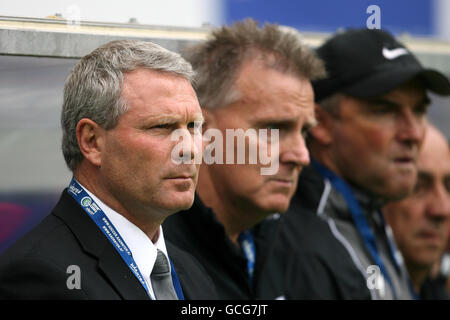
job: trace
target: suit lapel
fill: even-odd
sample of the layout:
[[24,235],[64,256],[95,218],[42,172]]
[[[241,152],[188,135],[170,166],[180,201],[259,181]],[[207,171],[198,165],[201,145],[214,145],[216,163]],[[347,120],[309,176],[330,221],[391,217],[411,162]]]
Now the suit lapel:
[[98,267],[102,270],[103,274],[123,299],[133,299],[131,300],[149,299],[148,294],[109,241],[107,239],[101,231],[91,219],[65,189],[58,203],[52,213],[62,219],[72,231],[79,241],[84,251],[94,256],[98,259]]
[[165,240],[166,245],[169,256],[172,262],[179,280],[183,293],[185,300],[192,300],[197,299],[198,295],[197,289],[200,283],[200,286],[204,285],[202,279],[198,279],[193,273],[186,270],[191,264],[189,260],[191,258],[184,252],[176,246],[169,241]]
[[103,271],[105,275],[116,289],[122,296],[125,300],[148,300],[149,298],[147,293],[135,276],[130,270],[120,256],[110,244],[111,250],[104,250],[99,257],[99,268]]

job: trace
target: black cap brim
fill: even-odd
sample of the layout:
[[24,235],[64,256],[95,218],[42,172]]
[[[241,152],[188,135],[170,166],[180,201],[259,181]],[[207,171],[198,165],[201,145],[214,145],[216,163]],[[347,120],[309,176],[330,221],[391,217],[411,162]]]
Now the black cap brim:
[[350,86],[342,88],[340,91],[356,97],[369,98],[379,96],[387,93],[392,90],[393,90],[412,79],[417,78],[423,81],[425,88],[435,93],[442,95],[450,95],[450,81],[446,76],[439,72],[431,69],[415,68],[397,68],[395,69],[390,69],[383,72],[376,72],[373,76],[364,78]]

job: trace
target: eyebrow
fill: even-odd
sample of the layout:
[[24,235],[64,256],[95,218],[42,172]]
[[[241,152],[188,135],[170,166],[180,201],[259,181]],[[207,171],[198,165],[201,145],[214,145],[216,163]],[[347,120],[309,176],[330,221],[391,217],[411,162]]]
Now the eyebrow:
[[[291,118],[280,118],[278,119],[268,118],[257,119],[255,125],[256,127],[268,124],[273,124],[281,126],[290,125],[296,122]],[[308,130],[317,125],[318,123],[317,119],[315,117],[311,117],[304,122],[303,127],[306,127]]]
[[199,121],[203,123],[205,122],[205,120],[203,116],[203,114],[199,113],[186,117],[188,118],[183,117],[185,116],[168,113],[169,114],[160,114],[155,116],[151,116],[150,115],[149,120],[153,122],[157,122],[159,124],[175,124],[181,122],[185,122],[187,123]]
[[388,99],[380,98],[372,98],[367,100],[370,104],[379,105],[384,105],[392,107],[400,107],[400,104],[397,103],[389,100]]
[[[372,104],[384,105],[397,108],[401,107],[401,104],[398,103],[387,99],[385,98],[371,98],[366,100]],[[418,102],[415,106],[415,108],[424,107],[424,106],[428,106],[431,102],[430,98],[426,95],[425,95],[422,100]]]
[[424,171],[419,170],[418,173],[418,178],[424,179],[431,180],[433,179],[433,175],[430,172]]
[[266,118],[256,119],[256,121],[255,125],[257,126],[269,124],[274,124],[283,125],[288,124],[292,122],[292,118],[278,118],[276,119],[268,117],[269,118]]
[[418,103],[417,103],[415,107],[417,108],[424,107],[426,108],[427,107],[431,104],[431,102],[430,98],[426,95],[425,95],[422,100]]
[[431,172],[423,171],[422,171],[419,169],[417,177],[417,183],[422,182],[427,184],[434,183],[435,177]]
[[[435,177],[432,173],[424,171],[420,171],[420,169],[418,173],[418,177],[417,184],[420,181],[427,183],[427,184],[434,183]],[[446,182],[450,181],[450,174],[446,174],[442,179],[443,182],[444,180],[444,183],[448,183]]]

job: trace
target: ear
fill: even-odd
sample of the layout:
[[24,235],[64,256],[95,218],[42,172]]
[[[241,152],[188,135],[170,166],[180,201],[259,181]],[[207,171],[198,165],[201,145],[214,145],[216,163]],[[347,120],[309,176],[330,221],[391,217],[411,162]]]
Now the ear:
[[310,129],[310,133],[318,142],[322,144],[327,145],[331,144],[333,140],[332,129],[332,124],[333,120],[331,115],[323,109],[316,103],[315,106],[315,116],[318,123],[317,125]]
[[90,119],[84,118],[78,122],[76,129],[76,134],[78,143],[80,150],[83,155],[85,159],[95,166],[101,166],[101,154],[104,148],[104,136],[105,130],[95,122]]

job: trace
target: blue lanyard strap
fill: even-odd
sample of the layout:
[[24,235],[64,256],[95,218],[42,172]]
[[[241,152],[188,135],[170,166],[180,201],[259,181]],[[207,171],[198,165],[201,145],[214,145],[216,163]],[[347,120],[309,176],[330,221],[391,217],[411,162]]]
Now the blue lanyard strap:
[[244,254],[247,260],[247,267],[249,283],[252,287],[253,285],[253,278],[256,255],[256,252],[254,240],[251,231],[243,231],[238,237],[238,241],[240,244]]
[[[94,221],[97,226],[103,233],[113,246],[126,264],[144,288],[151,299],[150,292],[140,271],[132,256],[132,254],[117,230],[101,209],[73,177],[69,185],[68,192],[84,210],[90,218]],[[172,263],[169,258],[171,264],[172,276],[172,281],[179,300],[184,300],[183,294],[179,280]]]
[[388,240],[389,248],[392,256],[393,256],[395,263],[396,261],[396,266],[399,271],[400,272],[404,274],[404,275],[407,279],[409,290],[413,299],[416,300],[421,300],[421,299],[420,295],[418,295],[414,288],[411,280],[410,277],[405,268],[400,268],[400,267],[403,263],[404,262],[400,262],[397,258],[396,254],[400,254],[400,252],[395,243],[395,239],[393,237],[392,232],[388,232],[387,229],[387,225],[385,222],[385,220],[381,211],[377,211],[382,222],[383,223],[385,235]]
[[170,265],[171,263],[171,268],[172,272],[171,273],[172,277],[172,281],[174,288],[179,300],[184,300],[184,296],[179,279],[175,271],[175,269],[171,260],[169,258]]
[[[379,255],[374,234],[363,212],[350,187],[346,182],[324,166],[313,159],[312,163],[322,176],[328,179],[335,188],[345,199],[354,222],[363,240],[373,259],[380,269],[384,277],[392,289],[394,297],[397,295],[391,279],[383,262]],[[389,247],[391,252],[390,253],[396,264],[397,262],[393,255],[391,243],[388,238]]]

